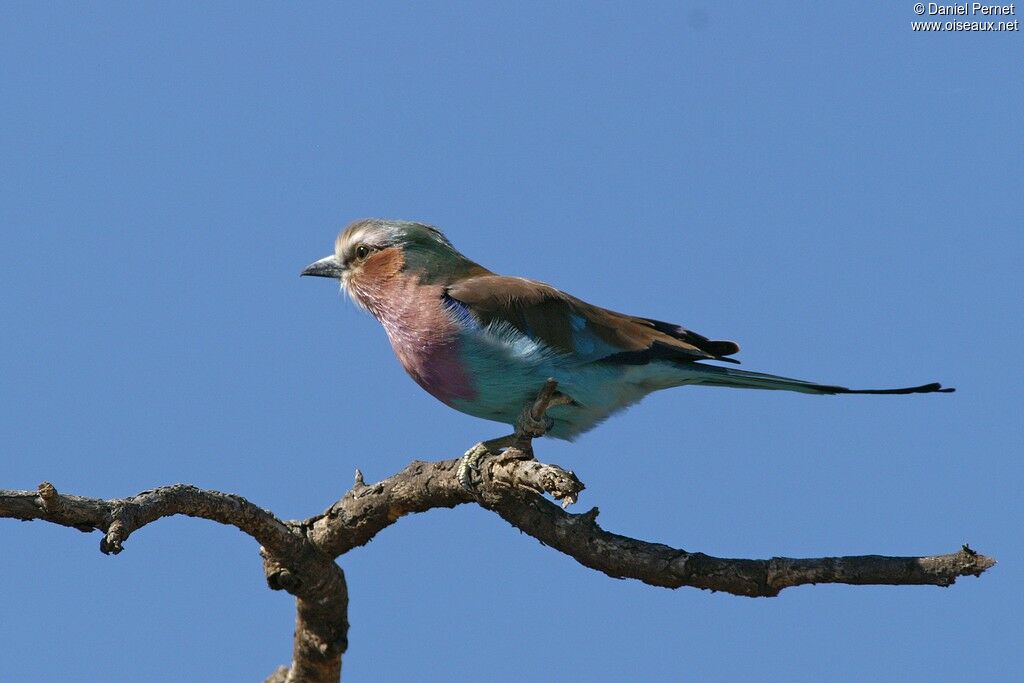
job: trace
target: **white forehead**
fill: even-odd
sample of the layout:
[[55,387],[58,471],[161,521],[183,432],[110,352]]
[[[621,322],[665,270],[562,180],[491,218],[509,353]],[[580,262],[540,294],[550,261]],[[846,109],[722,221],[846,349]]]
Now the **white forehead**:
[[336,242],[336,249],[341,253],[349,247],[359,243],[366,243],[379,246],[397,242],[400,235],[400,231],[397,226],[391,225],[386,222],[377,220],[364,220],[350,225],[340,233]]
[[412,234],[427,235],[441,244],[451,247],[450,243],[440,231],[428,225],[414,222],[377,219],[368,219],[352,223],[340,233],[336,242],[336,249],[340,254],[356,244],[363,243],[379,247],[401,244],[407,242]]
[[368,230],[363,225],[353,230],[347,230],[340,234],[338,240],[338,245],[342,247],[346,247],[354,243],[364,241],[366,238]]

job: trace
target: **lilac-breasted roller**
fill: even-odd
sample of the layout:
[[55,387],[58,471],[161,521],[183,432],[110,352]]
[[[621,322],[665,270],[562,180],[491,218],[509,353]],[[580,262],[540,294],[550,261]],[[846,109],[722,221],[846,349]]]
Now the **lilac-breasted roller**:
[[439,230],[423,223],[369,218],[352,223],[339,234],[333,254],[308,266],[301,274],[338,279],[352,300],[380,320],[404,369],[421,387],[450,407],[473,416],[515,425],[524,406],[535,398],[550,377],[556,380],[561,400],[547,411],[549,435],[569,440],[654,391],[684,385],[698,385],[793,391],[811,394],[904,394],[954,391],[937,383],[905,388],[860,390],[707,364],[711,361],[738,362],[728,357],[739,351],[737,343],[710,339],[677,325],[599,308],[539,281],[495,274],[461,254]]

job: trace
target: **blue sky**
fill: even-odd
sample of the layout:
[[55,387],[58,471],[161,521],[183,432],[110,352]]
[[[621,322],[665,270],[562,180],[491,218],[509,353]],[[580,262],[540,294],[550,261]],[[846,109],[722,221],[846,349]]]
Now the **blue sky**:
[[[414,458],[450,458],[503,427],[447,410],[405,377],[377,323],[344,301],[328,282],[298,278],[302,266],[330,252],[336,231],[355,217],[384,216],[434,222],[462,251],[496,271],[543,279],[600,305],[680,323],[740,343],[745,368],[853,386],[899,386],[937,380],[958,387],[956,395],[827,397],[691,388],[660,393],[573,443],[539,443],[540,458],[573,468],[588,485],[579,510],[598,505],[608,530],[722,556],[943,553],[967,542],[1001,561],[991,573],[950,588],[807,586],[758,600],[610,580],[522,535],[492,514],[471,506],[406,518],[342,560],[352,594],[348,680],[734,680],[1009,679],[1022,668],[1021,571],[1021,205],[1024,158],[1021,34],[913,34],[912,3],[696,3],[620,5],[601,3],[150,4],[5,3],[0,10],[0,153],[1,487],[30,489],[47,479],[64,492],[111,498],[178,481],[238,493],[288,519],[317,513],[347,489],[358,466],[370,481],[390,475]],[[198,520],[172,518],[143,529],[117,558],[98,553],[99,537],[37,523],[0,522],[3,574],[0,662],[10,680],[259,680],[290,657],[293,600],[266,590],[255,542],[236,531]]]

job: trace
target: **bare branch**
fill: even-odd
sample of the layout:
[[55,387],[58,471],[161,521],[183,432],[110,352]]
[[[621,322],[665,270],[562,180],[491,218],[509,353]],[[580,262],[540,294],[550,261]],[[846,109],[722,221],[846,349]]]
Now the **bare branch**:
[[28,520],[39,519],[85,531],[99,530],[105,533],[100,545],[102,552],[112,554],[121,552],[124,543],[134,531],[162,517],[181,515],[203,518],[236,527],[254,538],[273,553],[283,555],[294,553],[303,540],[272,514],[239,496],[201,489],[183,483],[142,492],[129,498],[107,500],[60,494],[50,482],[42,482],[36,492],[0,490],[0,516]]
[[379,532],[407,514],[422,512],[435,508],[451,508],[461,504],[505,498],[514,492],[530,494],[530,498],[536,498],[536,494],[548,493],[557,499],[574,499],[585,488],[574,473],[554,465],[543,464],[533,459],[523,459],[523,454],[514,448],[501,454],[487,457],[482,461],[481,474],[482,481],[476,495],[462,487],[457,478],[458,459],[434,462],[414,461],[397,474],[380,482],[367,485],[360,478],[350,491],[323,513],[298,524],[325,554],[336,557],[367,543]]
[[43,520],[87,531],[97,529],[105,533],[99,548],[105,553],[118,554],[131,533],[160,518],[179,514],[207,519],[239,528],[261,544],[268,584],[273,589],[287,591],[297,597],[297,621],[292,665],[285,680],[331,683],[339,680],[342,655],[347,647],[347,613],[348,595],[342,570],[297,529],[241,497],[179,484],[153,489],[128,498],[107,500],[59,494],[52,485],[45,481],[36,492],[0,490],[0,516],[26,520]]
[[281,680],[286,683],[310,682],[317,683],[334,683],[340,680],[341,658],[347,648],[348,618],[348,592],[344,574],[338,565],[307,542],[306,546],[314,558],[285,565],[264,553],[264,568],[269,586],[276,590],[283,589],[296,596],[297,612],[293,646],[293,662]]
[[616,578],[632,578],[651,585],[673,588],[687,586],[751,597],[773,597],[786,587],[819,583],[839,583],[855,585],[952,585],[959,576],[978,575],[995,565],[995,560],[978,554],[964,546],[959,552],[933,557],[910,557],[858,556],[802,559],[776,558],[761,560],[719,558],[609,533],[596,524],[597,508],[580,515],[571,515],[545,500],[534,497],[524,505],[500,498],[487,505],[514,526],[535,537],[543,543],[569,555],[582,564]]
[[593,568],[615,578],[632,578],[654,586],[675,588],[688,586],[746,596],[770,597],[791,586],[819,583],[841,583],[855,585],[952,585],[958,576],[979,575],[996,562],[965,547],[952,554],[929,557],[860,556],[798,559],[780,557],[762,560],[720,558],[609,533],[596,524],[597,507],[583,514],[569,514],[536,494],[544,490],[558,498],[575,497],[583,487],[572,472],[531,460],[521,460],[507,453],[485,458],[481,464],[482,479],[476,497],[459,485],[455,472],[459,461],[414,462],[397,474],[376,484],[358,484],[324,513],[301,523],[316,544],[333,557],[365,543],[406,514],[476,502],[495,512],[521,531]]
[[[573,472],[526,457],[531,433],[525,432],[519,445],[480,461],[480,483],[476,491],[466,491],[457,478],[458,459],[435,462],[415,461],[394,476],[370,485],[357,470],[353,488],[323,513],[303,521],[285,522],[239,496],[182,485],[162,487],[124,499],[106,500],[59,494],[51,484],[43,483],[36,492],[0,490],[0,517],[44,520],[86,531],[103,531],[102,552],[117,554],[132,532],[162,517],[179,514],[208,519],[239,528],[259,541],[269,587],[287,591],[297,597],[297,614],[292,665],[273,672],[266,680],[275,683],[334,683],[340,679],[341,659],[347,647],[347,589],[343,572],[332,559],[365,543],[406,514],[474,502],[497,514],[517,528],[585,565],[616,578],[633,578],[652,585],[674,588],[689,586],[747,596],[774,596],[789,586],[824,583],[950,586],[961,575],[979,575],[996,563],[964,545],[959,552],[929,557],[861,556],[805,559],[775,558],[764,560],[724,559],[609,533],[597,525],[598,508],[572,515],[542,497],[545,493],[569,503],[585,488]],[[536,404],[536,418],[556,396],[553,383]]]

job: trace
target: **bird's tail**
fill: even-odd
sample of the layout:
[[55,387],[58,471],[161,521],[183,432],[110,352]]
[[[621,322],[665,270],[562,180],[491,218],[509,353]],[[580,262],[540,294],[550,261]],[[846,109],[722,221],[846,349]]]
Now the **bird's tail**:
[[840,386],[821,384],[809,381],[723,367],[692,363],[685,369],[693,371],[686,383],[690,384],[771,390],[781,390],[823,395],[840,394],[886,394],[943,393],[954,392],[955,388],[944,388],[938,383],[931,383],[919,386],[889,389],[852,389]]

